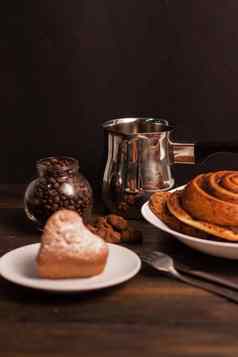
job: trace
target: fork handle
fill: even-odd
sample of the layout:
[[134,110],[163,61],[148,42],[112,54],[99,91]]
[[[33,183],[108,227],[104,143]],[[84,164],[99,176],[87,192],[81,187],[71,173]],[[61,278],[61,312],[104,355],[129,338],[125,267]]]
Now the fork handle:
[[233,289],[238,290],[238,284],[227,279],[217,276],[213,275],[213,274],[197,270],[193,270],[182,267],[178,266],[180,267],[176,267],[176,271],[177,269],[178,271],[195,277],[204,279],[211,282],[224,286]]
[[203,289],[224,297],[234,302],[238,303],[238,296],[237,292],[228,289],[224,287],[218,286],[210,283],[186,276],[178,272],[177,270],[171,269],[169,272],[172,276],[183,282]]

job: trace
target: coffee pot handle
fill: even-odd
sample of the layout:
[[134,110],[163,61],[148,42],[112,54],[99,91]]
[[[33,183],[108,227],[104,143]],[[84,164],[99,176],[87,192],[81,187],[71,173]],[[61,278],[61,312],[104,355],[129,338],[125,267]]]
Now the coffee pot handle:
[[238,153],[238,142],[196,142],[194,146],[194,158],[195,164],[204,160],[209,156],[213,154],[221,152],[226,153],[224,152],[234,153]]
[[172,163],[189,164],[193,164],[201,162],[211,155],[217,153],[221,152],[238,153],[238,143],[234,142],[204,142],[200,141],[196,143],[174,143],[170,142],[172,145]]

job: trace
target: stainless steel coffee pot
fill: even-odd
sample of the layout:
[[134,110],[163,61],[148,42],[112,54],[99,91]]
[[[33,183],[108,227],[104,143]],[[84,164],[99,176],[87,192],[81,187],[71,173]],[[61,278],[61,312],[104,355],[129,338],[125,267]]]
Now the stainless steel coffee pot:
[[127,218],[139,218],[141,205],[146,201],[153,192],[158,191],[166,191],[172,188],[174,184],[174,180],[171,173],[171,165],[179,163],[186,164],[193,164],[215,152],[222,151],[233,151],[237,152],[238,147],[226,142],[225,146],[218,143],[176,143],[171,141],[170,136],[173,127],[169,126],[168,121],[163,119],[149,118],[122,118],[104,122],[103,127],[107,134],[108,152],[108,156],[103,179],[103,199],[105,204],[110,211],[120,214]]

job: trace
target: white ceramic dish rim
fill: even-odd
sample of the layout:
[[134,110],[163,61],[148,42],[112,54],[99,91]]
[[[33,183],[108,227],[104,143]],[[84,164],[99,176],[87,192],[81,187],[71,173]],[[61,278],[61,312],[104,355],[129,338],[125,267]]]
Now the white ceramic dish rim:
[[[237,248],[238,250],[238,240],[237,243],[226,242],[212,241],[206,239],[202,239],[197,237],[188,235],[175,231],[170,228],[155,215],[152,211],[149,206],[149,200],[142,205],[141,212],[144,218],[148,221],[147,217],[144,213],[145,208],[149,210],[156,220],[158,220],[158,226],[154,223],[150,222],[151,224],[164,231],[173,235],[177,235],[179,237],[183,239],[186,239],[190,241],[194,241],[195,240],[200,243],[205,244],[212,246],[217,246],[226,247]],[[186,185],[184,185],[173,189],[169,191],[171,192],[183,189]]]
[[[17,250],[23,249],[27,246],[29,250],[29,248],[35,246],[39,249],[40,243],[34,243],[23,246],[19,247],[10,251],[3,255],[0,259],[0,276],[9,281],[15,284],[25,287],[33,289],[51,292],[63,293],[67,293],[84,292],[97,290],[111,287],[122,283],[127,281],[132,278],[140,271],[142,263],[138,255],[133,251],[125,247],[121,246],[117,246],[116,244],[108,243],[109,247],[113,246],[113,248],[118,248],[128,251],[134,256],[135,260],[135,267],[131,271],[124,275],[117,278],[114,278],[105,283],[106,282],[95,282],[95,285],[86,286],[73,288],[68,288],[66,289],[59,286],[58,287],[52,286],[46,285],[48,286],[40,286],[37,281],[33,283],[26,278],[21,279],[21,276],[15,279],[10,276],[10,277],[6,274],[2,273],[2,259],[13,252]],[[82,278],[74,278],[68,280],[73,280],[78,281]],[[69,279],[60,279],[61,282]],[[57,279],[52,279],[53,281],[57,283]],[[44,280],[51,281],[51,279],[42,279]]]

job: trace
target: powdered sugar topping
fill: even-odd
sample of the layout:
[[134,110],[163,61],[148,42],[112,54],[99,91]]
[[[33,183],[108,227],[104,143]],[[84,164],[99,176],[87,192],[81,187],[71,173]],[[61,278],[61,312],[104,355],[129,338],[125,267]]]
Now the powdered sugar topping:
[[66,222],[58,227],[58,231],[54,239],[47,243],[45,247],[49,249],[61,248],[69,252],[75,253],[84,251],[95,253],[99,252],[106,244],[102,239],[91,232],[87,228],[83,223],[81,219],[74,222]]

